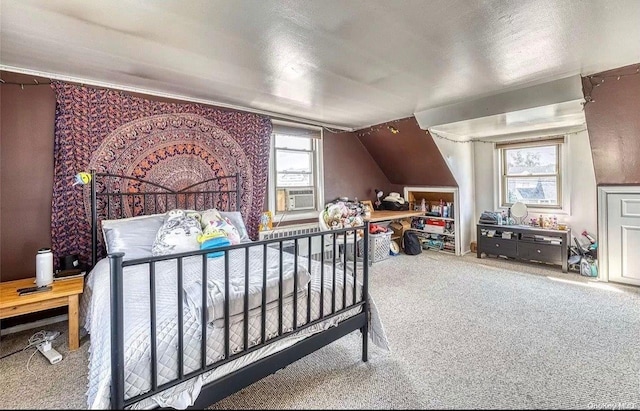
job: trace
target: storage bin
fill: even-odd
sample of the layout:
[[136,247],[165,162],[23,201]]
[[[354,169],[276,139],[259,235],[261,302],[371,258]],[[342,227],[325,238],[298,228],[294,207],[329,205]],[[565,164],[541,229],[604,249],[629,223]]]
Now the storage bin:
[[390,256],[390,243],[393,232],[389,231],[390,232],[375,234],[370,234],[369,238],[369,242],[370,258],[373,262],[382,261]]
[[[384,260],[390,256],[390,244],[393,231],[387,231],[389,232],[374,234],[369,234],[369,260],[373,263]],[[357,257],[359,261],[362,261],[364,244],[364,239],[360,239],[357,243]],[[353,248],[349,247],[347,250],[347,258],[353,261]]]

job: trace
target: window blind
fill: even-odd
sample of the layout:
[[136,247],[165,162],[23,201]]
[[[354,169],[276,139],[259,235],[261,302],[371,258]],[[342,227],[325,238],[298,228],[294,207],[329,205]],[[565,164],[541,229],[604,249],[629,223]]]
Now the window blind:
[[273,129],[272,133],[276,134],[280,134],[297,137],[303,137],[317,139],[322,139],[322,133],[320,128],[304,125],[297,125],[289,123],[279,123],[273,122]]
[[548,136],[534,139],[518,140],[512,140],[512,141],[496,143],[494,148],[501,149],[508,149],[522,147],[531,147],[547,145],[556,144],[561,144],[565,142],[565,136]]

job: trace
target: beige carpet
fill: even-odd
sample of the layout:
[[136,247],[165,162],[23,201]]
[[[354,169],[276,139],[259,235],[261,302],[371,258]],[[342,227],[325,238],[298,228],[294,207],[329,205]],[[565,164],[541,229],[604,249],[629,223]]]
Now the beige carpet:
[[66,321],[41,328],[33,329],[2,337],[0,341],[0,354],[3,355],[24,348],[33,334],[41,329],[62,332],[52,345],[63,357],[62,362],[52,365],[39,352],[35,352],[35,348],[23,351],[0,360],[0,407],[7,409],[86,409],[87,405],[85,393],[87,388],[88,376],[88,352],[89,342],[85,337],[81,341],[81,346],[77,351],[69,352],[68,347],[68,330]]
[[[391,354],[372,346],[368,363],[360,362],[360,336],[355,332],[214,405],[213,409],[305,409],[514,408],[640,408],[640,288],[593,282],[585,277],[537,264],[518,263],[495,258],[456,257],[426,250],[422,255],[393,257],[372,266],[371,292],[379,308],[392,348]],[[65,357],[59,364],[51,365],[37,352],[26,371],[31,350],[0,360],[0,403],[2,408],[86,408],[87,358],[88,340],[84,339],[78,352],[69,353],[66,349],[66,322],[45,328],[61,330],[64,335],[53,344]],[[33,330],[1,338],[0,352],[4,354],[25,345]]]

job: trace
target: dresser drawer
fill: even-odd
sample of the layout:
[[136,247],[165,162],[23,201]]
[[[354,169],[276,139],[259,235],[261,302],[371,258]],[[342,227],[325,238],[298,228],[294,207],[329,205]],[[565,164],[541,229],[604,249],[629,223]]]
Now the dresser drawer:
[[509,257],[517,257],[517,242],[513,240],[504,239],[492,237],[481,237],[478,243],[478,250],[487,254],[494,255],[501,255]]
[[520,241],[518,244],[518,257],[524,259],[561,264],[562,262],[562,245],[540,244]]

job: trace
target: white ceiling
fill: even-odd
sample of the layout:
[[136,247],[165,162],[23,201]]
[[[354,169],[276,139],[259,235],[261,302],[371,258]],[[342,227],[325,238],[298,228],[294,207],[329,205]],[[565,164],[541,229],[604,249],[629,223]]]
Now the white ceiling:
[[489,116],[482,117],[430,127],[429,131],[443,137],[458,141],[479,140],[486,139],[494,141],[512,139],[519,139],[524,137],[571,133],[586,130],[585,118],[581,101],[571,101],[562,103],[554,104]]
[[540,0],[518,1],[426,0],[200,0],[110,0],[1,0],[0,68],[68,80],[186,98],[344,128],[355,129],[409,116],[413,113],[570,76],[588,74],[640,62],[640,0]]

